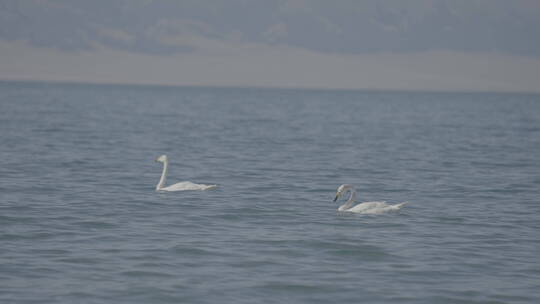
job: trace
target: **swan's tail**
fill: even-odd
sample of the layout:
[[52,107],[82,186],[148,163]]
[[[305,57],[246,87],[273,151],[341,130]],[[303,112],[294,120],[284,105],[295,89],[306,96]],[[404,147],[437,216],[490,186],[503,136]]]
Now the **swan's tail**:
[[392,206],[395,210],[398,210],[405,205],[409,203],[407,202],[403,202]]

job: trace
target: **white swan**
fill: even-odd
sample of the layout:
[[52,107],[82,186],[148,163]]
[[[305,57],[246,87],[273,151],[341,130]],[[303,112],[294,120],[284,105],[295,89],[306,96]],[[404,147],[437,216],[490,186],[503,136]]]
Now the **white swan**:
[[398,210],[407,203],[405,202],[393,205],[390,205],[385,202],[366,202],[360,203],[353,207],[356,197],[356,192],[352,185],[345,184],[338,187],[334,202],[340,197],[347,192],[349,192],[350,196],[346,203],[342,205],[338,208],[338,211],[359,213],[366,214],[377,214],[392,211]]
[[156,159],[156,162],[161,162],[164,164],[162,174],[159,182],[156,187],[156,191],[175,191],[198,190],[207,190],[212,189],[217,187],[217,185],[213,185],[197,184],[187,181],[178,183],[165,187],[166,176],[168,169],[168,159],[166,155],[162,155]]

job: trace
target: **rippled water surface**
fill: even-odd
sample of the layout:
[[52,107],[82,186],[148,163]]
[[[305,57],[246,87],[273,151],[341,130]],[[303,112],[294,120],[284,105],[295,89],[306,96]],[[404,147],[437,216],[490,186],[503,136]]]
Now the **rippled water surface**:
[[[540,303],[540,95],[461,93],[417,93],[194,88],[0,83],[0,303]],[[355,184],[361,201],[411,202],[399,212],[377,215],[340,214],[332,201],[337,187],[344,183]],[[220,185],[214,191],[158,193],[154,191],[163,167],[153,160],[162,153],[170,158],[169,183],[184,180]]]

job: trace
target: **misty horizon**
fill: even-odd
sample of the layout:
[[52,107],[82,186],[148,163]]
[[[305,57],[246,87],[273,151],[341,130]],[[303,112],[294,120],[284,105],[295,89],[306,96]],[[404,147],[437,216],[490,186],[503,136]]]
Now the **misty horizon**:
[[485,91],[540,92],[540,29],[540,5],[534,1],[475,1],[463,2],[438,0],[397,2],[393,1],[341,1],[333,4],[323,1],[118,1],[111,2],[57,1],[5,1],[0,1],[0,80],[11,80],[170,85],[345,89],[456,91]]

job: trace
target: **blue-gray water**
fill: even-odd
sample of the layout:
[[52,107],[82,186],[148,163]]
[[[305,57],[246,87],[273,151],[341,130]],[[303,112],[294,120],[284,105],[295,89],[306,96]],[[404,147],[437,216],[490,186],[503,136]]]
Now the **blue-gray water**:
[[[0,83],[0,303],[536,303],[540,302],[540,95],[461,93],[416,93],[194,88]],[[338,214],[332,201],[337,187],[345,182],[356,185],[360,200],[410,201],[400,212],[378,215]],[[163,168],[153,160],[162,153],[170,157],[169,183],[186,180],[220,185],[216,191],[156,193],[154,189]]]

